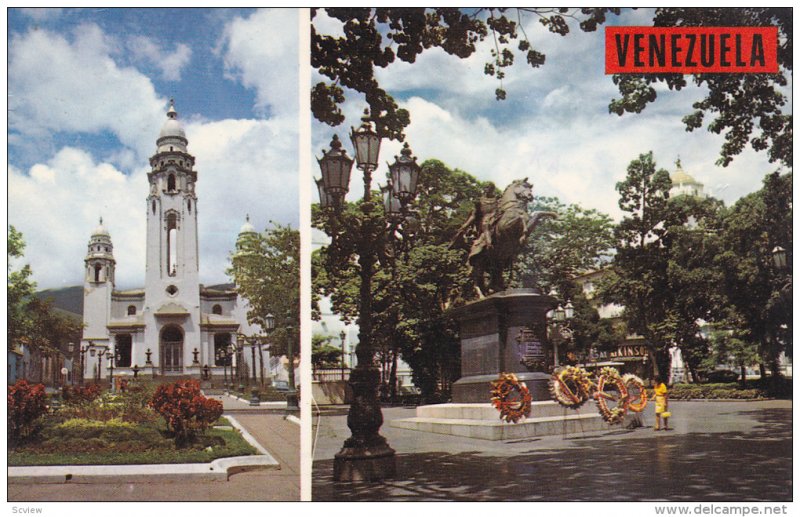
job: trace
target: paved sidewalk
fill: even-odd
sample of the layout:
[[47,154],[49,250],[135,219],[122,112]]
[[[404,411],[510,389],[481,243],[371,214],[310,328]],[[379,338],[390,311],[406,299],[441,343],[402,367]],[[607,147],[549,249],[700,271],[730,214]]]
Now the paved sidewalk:
[[629,430],[616,426],[604,431],[566,436],[553,436],[504,441],[491,441],[426,433],[387,426],[390,420],[414,416],[414,408],[385,408],[382,433],[397,452],[397,478],[380,483],[337,483],[332,480],[333,457],[350,433],[346,425],[346,408],[326,408],[317,429],[318,415],[312,418],[316,440],[312,495],[314,501],[786,501],[792,500],[792,401],[730,402],[691,402],[673,401],[670,406],[673,414],[670,424],[675,430],[655,432],[652,404],[642,417],[647,427]]
[[73,483],[40,485],[36,484],[20,484],[8,485],[8,501],[42,502],[47,501],[297,501],[300,497],[300,425],[285,419],[283,415],[263,408],[259,411],[235,412],[243,403],[222,396],[225,411],[234,412],[238,421],[280,464],[281,468],[237,473],[230,476],[228,481],[200,481],[190,478],[166,481],[155,479],[143,479],[134,483]]

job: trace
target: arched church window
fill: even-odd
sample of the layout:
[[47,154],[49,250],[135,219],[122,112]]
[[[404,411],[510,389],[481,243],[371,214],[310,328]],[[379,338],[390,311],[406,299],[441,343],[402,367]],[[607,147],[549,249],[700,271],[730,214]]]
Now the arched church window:
[[127,315],[135,315],[136,313],[136,307],[133,305],[131,305],[127,307]]
[[168,276],[176,276],[178,259],[177,258],[177,213],[172,212],[167,215],[167,223],[166,227],[167,231],[167,272]]
[[102,267],[99,263],[94,266],[94,281],[96,282],[100,282],[101,277]]
[[222,309],[221,305],[217,304],[215,304],[212,309],[212,313],[216,315],[221,315],[222,313]]
[[152,213],[155,214],[156,208],[156,204],[154,199],[152,202]]
[[189,199],[188,202],[188,211],[191,212],[191,199]]
[[175,191],[176,187],[176,183],[175,176],[171,173],[168,177],[167,186],[167,190],[170,191]]

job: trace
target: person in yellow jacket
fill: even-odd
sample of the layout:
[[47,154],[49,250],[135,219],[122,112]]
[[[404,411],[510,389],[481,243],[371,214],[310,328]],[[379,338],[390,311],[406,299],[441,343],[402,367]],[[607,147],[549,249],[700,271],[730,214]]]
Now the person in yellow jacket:
[[661,430],[661,420],[663,416],[664,423],[663,430],[671,430],[668,426],[668,421],[670,414],[668,411],[668,388],[660,376],[656,376],[654,385],[655,399],[655,408],[656,424],[654,430],[657,431]]

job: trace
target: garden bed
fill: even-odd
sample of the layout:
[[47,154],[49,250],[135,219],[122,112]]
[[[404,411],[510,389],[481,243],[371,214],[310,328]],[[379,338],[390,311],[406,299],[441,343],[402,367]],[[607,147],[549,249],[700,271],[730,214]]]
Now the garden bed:
[[115,465],[205,463],[221,458],[259,454],[225,418],[221,418],[222,404],[201,395],[197,381],[177,382],[156,387],[139,385],[123,393],[103,393],[95,386],[72,388],[64,392],[65,404],[60,410],[48,410],[42,385],[30,385],[23,381],[9,388],[9,426],[14,432],[9,432],[8,466],[80,465]]
[[190,446],[176,448],[173,438],[166,435],[164,422],[132,424],[119,421],[97,422],[73,419],[58,423],[49,417],[44,423],[40,432],[33,440],[8,451],[8,466],[72,465],[168,464],[183,463],[207,463],[215,459],[227,457],[253,455],[258,453],[253,446],[246,442],[237,430],[209,429]]

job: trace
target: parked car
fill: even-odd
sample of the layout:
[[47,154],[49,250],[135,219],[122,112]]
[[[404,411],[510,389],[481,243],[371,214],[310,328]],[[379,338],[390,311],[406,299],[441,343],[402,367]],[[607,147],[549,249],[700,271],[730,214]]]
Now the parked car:
[[706,377],[707,382],[715,383],[734,382],[739,379],[739,375],[735,372],[731,370],[715,370],[708,373]]

